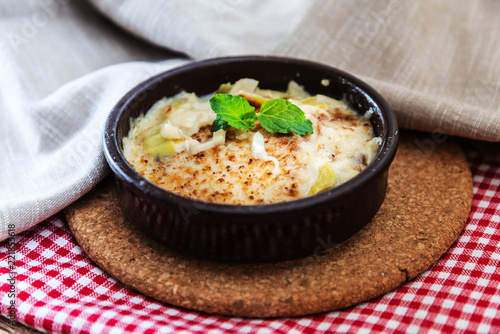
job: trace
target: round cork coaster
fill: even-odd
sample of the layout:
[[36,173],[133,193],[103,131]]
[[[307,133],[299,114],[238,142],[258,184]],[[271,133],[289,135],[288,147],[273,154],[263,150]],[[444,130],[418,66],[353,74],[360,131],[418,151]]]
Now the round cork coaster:
[[120,281],[146,295],[169,304],[203,312],[225,315],[251,317],[275,317],[305,315],[342,308],[374,298],[392,290],[427,269],[449,248],[459,235],[467,219],[472,199],[472,178],[463,150],[449,140],[427,134],[403,133],[397,154],[389,173],[389,186],[386,198],[379,212],[365,228],[344,243],[329,249],[329,240],[318,240],[318,253],[308,257],[286,262],[259,264],[228,264],[190,258],[172,251],[145,236],[126,220],[118,207],[112,179],[108,178],[85,196],[64,211],[70,228],[81,247],[96,264]]

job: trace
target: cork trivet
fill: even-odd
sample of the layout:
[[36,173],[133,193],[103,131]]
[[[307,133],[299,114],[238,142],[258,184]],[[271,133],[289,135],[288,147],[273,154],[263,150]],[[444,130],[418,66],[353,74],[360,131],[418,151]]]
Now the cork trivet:
[[[357,234],[338,246],[311,256],[291,261],[262,264],[235,264],[219,263],[190,258],[172,251],[145,236],[126,221],[117,204],[113,183],[109,178],[65,211],[70,228],[79,244],[95,263],[120,281],[146,295],[169,304],[199,311],[224,315],[252,317],[273,317],[305,315],[342,308],[379,296],[394,289],[430,267],[455,241],[467,220],[472,198],[472,179],[463,151],[449,139],[443,143],[441,137],[435,138],[428,134],[403,133],[398,152],[389,172],[389,186],[386,198],[379,212],[369,224]],[[327,246],[329,240],[318,240],[319,247]]]

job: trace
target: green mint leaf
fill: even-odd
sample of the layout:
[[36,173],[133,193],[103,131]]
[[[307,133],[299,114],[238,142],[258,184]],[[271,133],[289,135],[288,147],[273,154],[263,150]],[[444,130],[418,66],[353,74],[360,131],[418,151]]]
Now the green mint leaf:
[[250,105],[247,100],[242,97],[228,94],[217,94],[210,99],[209,102],[212,109],[217,115],[212,126],[212,130],[221,128],[233,127],[244,130],[248,129],[252,129],[256,126],[254,124],[256,117],[255,108]]
[[304,135],[307,133],[313,133],[312,122],[306,119],[304,112],[300,108],[288,101],[281,99],[274,99],[265,102],[262,104],[260,112],[257,116],[262,127],[273,134],[280,133],[288,133],[293,132],[299,135]]
[[229,124],[225,121],[223,119],[221,115],[217,114],[215,119],[213,123],[212,122],[211,132],[215,132],[221,129],[226,129],[230,127]]

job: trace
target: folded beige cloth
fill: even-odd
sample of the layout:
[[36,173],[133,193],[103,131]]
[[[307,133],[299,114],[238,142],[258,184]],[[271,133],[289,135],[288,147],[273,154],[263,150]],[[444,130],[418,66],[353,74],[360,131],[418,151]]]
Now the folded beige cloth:
[[348,71],[372,84],[389,102],[397,114],[401,127],[449,134],[491,141],[500,141],[500,4],[497,0],[428,0],[424,1],[318,0],[216,0],[212,1],[178,0],[89,0],[92,4],[75,0],[4,0],[0,5],[0,169],[0,240],[7,238],[8,224],[14,224],[17,232],[23,231],[58,211],[85,193],[106,174],[107,168],[102,156],[101,131],[108,112],[120,97],[136,84],[148,77],[187,62],[169,51],[181,52],[194,59],[246,54],[274,54],[311,59]]

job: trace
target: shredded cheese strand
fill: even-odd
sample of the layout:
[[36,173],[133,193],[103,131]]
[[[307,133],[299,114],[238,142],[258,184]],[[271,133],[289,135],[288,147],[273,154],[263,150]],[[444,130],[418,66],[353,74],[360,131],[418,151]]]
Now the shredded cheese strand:
[[277,174],[280,172],[278,160],[274,157],[268,155],[265,149],[265,147],[264,138],[260,132],[255,132],[253,136],[251,147],[252,156],[256,159],[262,159],[267,161],[269,160],[273,162],[275,166],[273,170],[273,174]]

